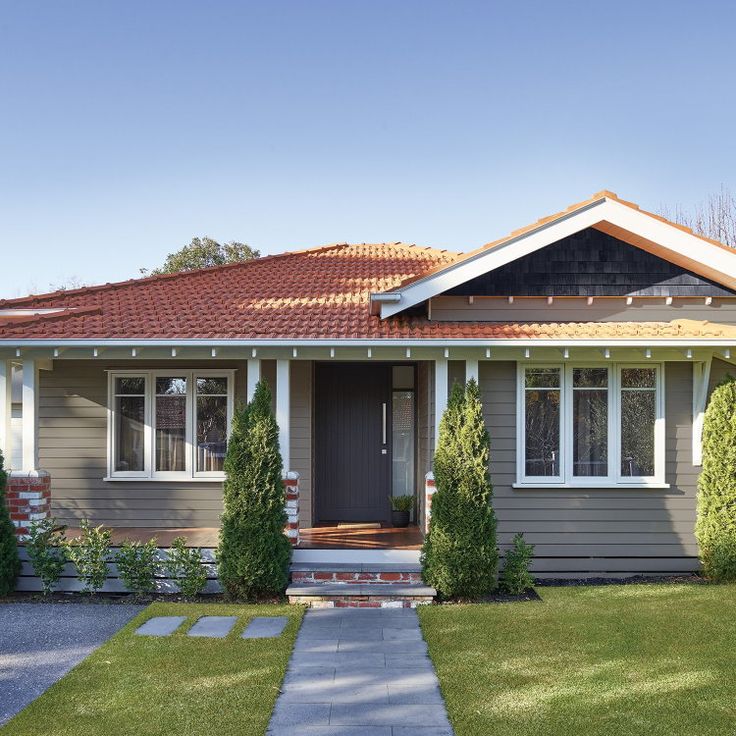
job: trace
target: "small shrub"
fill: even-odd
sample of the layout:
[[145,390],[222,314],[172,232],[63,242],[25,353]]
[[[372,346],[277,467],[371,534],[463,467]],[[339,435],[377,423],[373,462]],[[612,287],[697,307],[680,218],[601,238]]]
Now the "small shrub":
[[66,547],[64,543],[64,531],[66,527],[58,524],[55,518],[47,518],[30,524],[28,539],[25,544],[25,548],[36,575],[41,580],[44,595],[50,594],[61,577],[67,558]]
[[413,510],[415,497],[412,495],[401,495],[397,496],[389,496],[392,511],[401,512],[409,512]]
[[96,592],[103,587],[108,574],[107,561],[110,553],[111,535],[111,530],[102,528],[103,526],[92,527],[87,519],[83,519],[80,523],[81,536],[66,543],[67,558],[76,566],[78,578],[83,585],[83,592],[88,593]]
[[165,565],[166,574],[177,583],[182,595],[187,598],[195,597],[203,590],[207,582],[207,571],[202,562],[201,548],[187,548],[185,537],[177,537],[172,543]]
[[158,553],[157,540],[154,538],[145,543],[134,541],[125,540],[115,558],[120,578],[125,586],[130,592],[143,594],[155,592],[156,588],[156,574],[158,570]]
[[705,576],[715,581],[722,582],[736,581],[736,479],[736,379],[729,375],[712,393],[705,415],[703,430],[703,447],[702,470],[698,483],[698,499],[696,533],[700,549],[700,556]]
[[6,474],[4,470],[3,457],[0,451],[0,595],[7,595],[15,589],[16,578],[20,572],[21,566],[17,548],[17,542],[14,525],[11,521],[5,498],[6,492]]
[[523,534],[517,533],[513,540],[513,547],[507,551],[505,558],[505,564],[500,579],[500,586],[503,591],[511,595],[519,595],[534,586],[534,580],[529,570],[529,566],[533,558],[534,546],[525,542]]

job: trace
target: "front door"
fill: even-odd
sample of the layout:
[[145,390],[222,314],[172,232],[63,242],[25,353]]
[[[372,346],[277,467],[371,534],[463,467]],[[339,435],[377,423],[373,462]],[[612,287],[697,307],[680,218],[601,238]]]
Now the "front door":
[[350,522],[388,522],[390,516],[389,497],[391,493],[391,366],[387,364],[368,363],[317,363],[315,370],[315,469],[315,507],[317,521],[323,523]]

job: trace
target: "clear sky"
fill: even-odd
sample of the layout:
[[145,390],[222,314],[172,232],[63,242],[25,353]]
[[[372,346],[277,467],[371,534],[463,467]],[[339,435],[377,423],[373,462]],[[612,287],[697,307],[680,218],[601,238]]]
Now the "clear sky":
[[339,241],[405,241],[466,251],[605,187],[648,208],[695,204],[723,184],[736,190],[736,114],[734,36],[736,4],[730,1],[504,2],[449,0],[306,0],[257,2],[134,0],[0,0],[0,296],[16,296],[76,277],[87,284],[134,277],[198,235],[246,242],[267,254]]

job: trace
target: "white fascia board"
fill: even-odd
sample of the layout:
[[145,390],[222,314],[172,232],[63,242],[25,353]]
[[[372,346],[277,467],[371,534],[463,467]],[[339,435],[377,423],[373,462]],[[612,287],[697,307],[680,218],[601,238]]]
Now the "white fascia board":
[[144,340],[116,339],[106,340],[76,339],[72,340],[56,339],[0,339],[0,348],[21,348],[25,349],[62,347],[69,348],[84,348],[99,347],[114,348],[187,347],[200,348],[223,347],[239,348],[348,347],[384,347],[388,348],[409,347],[562,347],[609,347],[613,349],[619,347],[736,347],[736,338],[656,338],[646,337],[637,339],[617,339],[607,338],[585,339],[564,338],[472,339],[435,338],[417,339],[288,339],[260,340],[234,339]]
[[381,303],[381,318],[389,317],[426,300],[443,293],[482,274],[487,273],[536,251],[561,239],[603,222],[609,223],[653,243],[683,259],[694,262],[695,270],[699,262],[709,270],[718,272],[736,282],[736,254],[663,221],[614,200],[604,198],[512,238],[457,264],[430,275],[394,292],[402,294],[400,302]]

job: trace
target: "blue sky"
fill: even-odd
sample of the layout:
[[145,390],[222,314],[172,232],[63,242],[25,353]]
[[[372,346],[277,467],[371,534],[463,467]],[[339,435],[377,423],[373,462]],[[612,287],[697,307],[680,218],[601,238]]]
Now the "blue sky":
[[487,2],[412,0],[317,0],[245,2],[0,0],[0,296],[16,296],[76,277],[87,284],[134,277],[198,235],[240,240],[269,253],[339,241],[406,241],[466,251],[605,187],[648,208],[695,204],[723,184],[736,190],[736,167],[733,35],[736,7],[733,2]]

